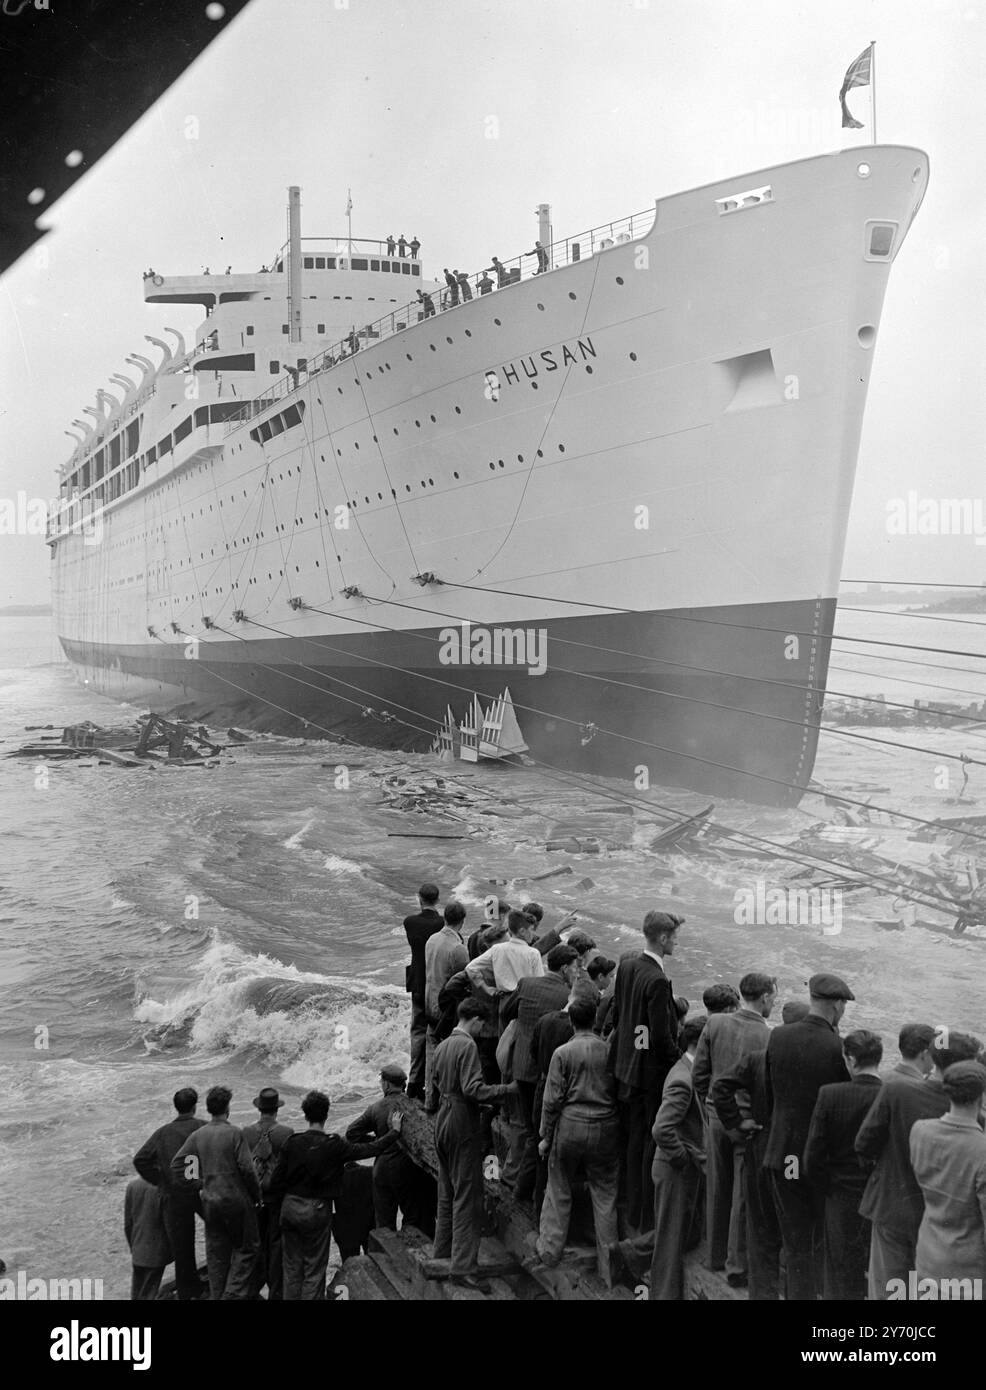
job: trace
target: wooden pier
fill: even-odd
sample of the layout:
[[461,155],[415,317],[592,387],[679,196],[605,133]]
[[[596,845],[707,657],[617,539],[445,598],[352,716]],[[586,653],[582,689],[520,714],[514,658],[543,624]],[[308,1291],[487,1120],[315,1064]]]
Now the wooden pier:
[[[378,1228],[371,1233],[367,1253],[346,1259],[330,1283],[328,1297],[361,1301],[638,1301],[647,1299],[649,1290],[643,1282],[632,1288],[619,1282],[610,1287],[598,1275],[595,1245],[569,1244],[560,1263],[552,1268],[531,1264],[537,1230],[529,1206],[519,1203],[499,1180],[489,1177],[485,1181],[485,1217],[480,1249],[480,1276],[489,1282],[490,1294],[449,1282],[449,1261],[433,1259],[432,1242],[416,1228],[405,1226],[399,1231]],[[416,1101],[404,1100],[401,1146],[417,1165],[437,1177],[437,1160],[434,1149],[433,1120]],[[700,1247],[686,1258],[686,1298],[693,1300],[745,1301],[747,1292],[729,1287],[724,1276],[704,1268],[704,1249]],[[494,1138],[500,1127],[494,1122]]]

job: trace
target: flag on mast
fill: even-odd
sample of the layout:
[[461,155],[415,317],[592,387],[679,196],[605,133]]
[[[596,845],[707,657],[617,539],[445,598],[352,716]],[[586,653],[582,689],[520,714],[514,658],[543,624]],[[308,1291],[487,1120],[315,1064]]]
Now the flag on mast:
[[871,43],[850,66],[846,73],[839,95],[842,112],[842,128],[860,129],[864,124],[853,117],[846,103],[846,95],[849,90],[856,87],[870,85],[871,79],[873,46]]
[[346,213],[347,217],[352,214],[353,206],[351,196],[351,190],[347,190],[347,204]]

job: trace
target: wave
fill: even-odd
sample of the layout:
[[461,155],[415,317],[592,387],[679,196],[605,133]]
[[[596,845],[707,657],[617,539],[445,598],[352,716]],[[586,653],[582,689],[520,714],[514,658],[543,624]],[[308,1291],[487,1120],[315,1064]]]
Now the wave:
[[364,1092],[375,1087],[381,1066],[390,1060],[409,1065],[406,993],[393,986],[303,971],[267,955],[247,953],[231,943],[215,940],[196,964],[196,980],[161,1001],[145,995],[134,1009],[135,1020],[150,1025],[143,1037],[149,1053],[182,1048],[194,1055],[236,1055],[277,1071],[283,1085],[301,1088],[317,1086],[336,1098],[343,1092]]

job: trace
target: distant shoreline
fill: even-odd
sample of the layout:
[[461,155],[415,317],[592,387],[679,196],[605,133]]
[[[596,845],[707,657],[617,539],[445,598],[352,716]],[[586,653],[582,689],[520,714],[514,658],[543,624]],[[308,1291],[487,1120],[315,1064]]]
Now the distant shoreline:
[[895,592],[884,590],[877,592],[845,591],[839,594],[839,606],[844,608],[892,606],[914,613],[974,613],[986,610],[986,589],[982,588],[947,591],[944,595],[933,590],[914,589]]
[[43,605],[12,605],[0,608],[0,617],[30,617],[51,616],[53,610],[50,604]]

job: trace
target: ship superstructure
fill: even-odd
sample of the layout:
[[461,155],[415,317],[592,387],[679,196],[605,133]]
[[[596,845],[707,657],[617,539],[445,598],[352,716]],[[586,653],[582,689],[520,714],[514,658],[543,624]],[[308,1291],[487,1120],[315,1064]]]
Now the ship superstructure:
[[866,392],[889,269],[926,190],[927,158],[914,148],[871,146],[791,163],[661,199],[651,211],[554,243],[542,214],[543,252],[459,278],[456,292],[387,242],[301,239],[298,193],[292,189],[290,241],[269,267],[252,274],[147,275],[146,302],[201,305],[207,314],[191,346],[150,338],[163,360],[131,356],[143,379],[117,378],[123,400],[100,393],[61,480],[61,504],[50,525],[57,630],[67,656],[93,687],[115,697],[292,732],[330,730],[364,741],[425,747],[454,719],[509,692],[524,744],[542,765],[793,803],[811,775]]

